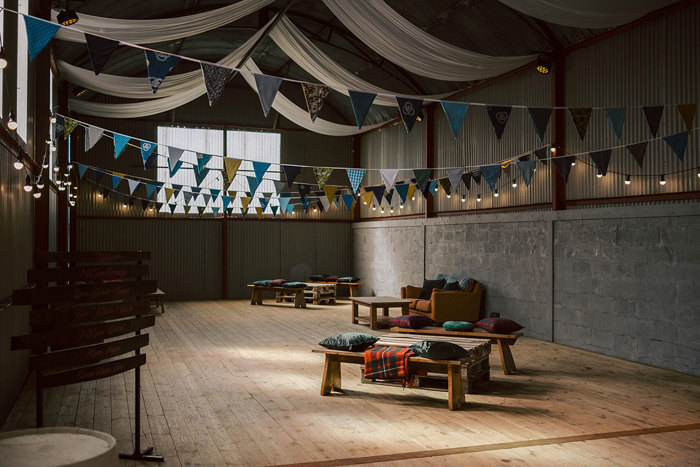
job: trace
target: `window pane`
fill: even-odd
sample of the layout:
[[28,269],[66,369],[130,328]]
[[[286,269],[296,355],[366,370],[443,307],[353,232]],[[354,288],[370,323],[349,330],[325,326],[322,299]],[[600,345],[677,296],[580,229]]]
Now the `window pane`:
[[[277,133],[256,132],[229,130],[227,134],[227,156],[247,160],[242,162],[237,175],[229,190],[239,191],[233,206],[237,208],[242,208],[240,196],[244,196],[249,187],[246,176],[254,176],[253,166],[250,160],[272,163],[264,177],[249,208],[261,205],[257,199],[264,193],[275,192],[273,180],[280,180],[280,155],[281,135]],[[279,205],[277,199],[272,199],[269,205]]]

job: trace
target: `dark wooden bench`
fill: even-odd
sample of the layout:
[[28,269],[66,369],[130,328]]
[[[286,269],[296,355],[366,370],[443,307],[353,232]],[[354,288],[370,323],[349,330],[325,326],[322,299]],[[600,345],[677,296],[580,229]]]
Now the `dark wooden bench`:
[[151,301],[154,307],[160,308],[162,314],[164,314],[164,304],[163,300],[165,296],[165,294],[162,290],[158,288],[155,292],[147,296]]
[[510,346],[514,345],[518,338],[522,336],[523,332],[518,332],[507,334],[499,334],[489,333],[485,331],[474,331],[470,332],[458,331],[447,331],[440,327],[427,327],[419,329],[400,328],[394,327],[391,332],[433,335],[476,338],[481,339],[489,339],[492,344],[496,344],[499,350],[504,374],[509,375],[514,374],[517,370],[511,351]]
[[[448,404],[449,410],[455,410],[465,405],[465,393],[461,373],[462,365],[470,361],[470,357],[462,360],[433,360],[416,356],[409,358],[410,367],[418,371],[423,370],[430,372],[447,374],[448,382]],[[324,396],[330,395],[332,391],[341,391],[341,363],[351,363],[364,365],[364,352],[356,352],[333,350],[322,348],[312,349],[312,352],[322,353],[326,356],[320,394]]]
[[247,286],[252,289],[251,298],[251,305],[262,305],[262,292],[283,292],[289,294],[294,294],[294,308],[306,308],[306,303],[304,293],[306,286],[300,287],[283,287],[255,285],[251,284]]

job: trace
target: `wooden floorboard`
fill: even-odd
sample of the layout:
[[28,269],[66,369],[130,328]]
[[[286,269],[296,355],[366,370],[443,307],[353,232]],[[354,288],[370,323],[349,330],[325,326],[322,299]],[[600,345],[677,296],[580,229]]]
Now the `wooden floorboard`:
[[[324,355],[309,352],[321,339],[340,332],[359,331],[380,335],[387,330],[370,331],[367,326],[350,324],[350,304],[311,305],[306,310],[268,301],[262,306],[251,306],[248,301],[167,302],[165,315],[158,316],[150,334],[146,365],[141,370],[142,447],[152,446],[166,458],[166,465],[247,466],[272,465],[503,465],[603,465],[696,465],[700,455],[700,378],[523,337],[513,348],[519,374],[504,376],[497,350],[491,353],[491,381],[480,386],[477,394],[468,394],[465,410],[447,411],[447,393],[360,384],[360,366],[343,364],[343,394],[319,396]],[[134,371],[101,380],[45,390],[45,425],[75,426],[105,431],[116,437],[121,452],[133,451],[134,397]],[[32,428],[35,422],[34,381],[30,378],[1,430]]]

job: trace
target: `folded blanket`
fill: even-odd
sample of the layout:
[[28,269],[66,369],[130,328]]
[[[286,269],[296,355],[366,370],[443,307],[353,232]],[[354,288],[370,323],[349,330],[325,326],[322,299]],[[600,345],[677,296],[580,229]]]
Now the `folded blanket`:
[[367,379],[374,379],[397,380],[401,381],[404,386],[412,387],[413,379],[413,374],[410,370],[408,364],[408,359],[416,354],[407,347],[380,346],[366,350],[364,354],[365,364],[364,377]]

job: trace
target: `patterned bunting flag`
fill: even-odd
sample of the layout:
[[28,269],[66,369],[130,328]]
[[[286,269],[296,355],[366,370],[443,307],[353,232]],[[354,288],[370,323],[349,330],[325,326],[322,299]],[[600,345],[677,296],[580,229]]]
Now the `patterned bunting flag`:
[[621,134],[625,119],[626,118],[627,108],[622,107],[620,108],[606,108],[605,110],[606,114],[614,132],[618,139],[621,139]]
[[503,133],[506,125],[509,119],[512,108],[511,106],[485,106],[490,119],[496,133],[497,139],[501,139]]
[[313,167],[313,172],[316,178],[319,188],[323,188],[326,182],[330,176],[333,171],[333,168],[319,167]]
[[534,154],[540,161],[543,165],[547,165],[547,148],[545,147],[534,151]]
[[254,76],[257,90],[263,111],[265,117],[267,117],[272,106],[276,95],[283,79],[279,77],[253,73]]
[[252,197],[241,197],[242,209],[246,211],[248,210],[248,207],[251,201],[252,201]]
[[404,202],[405,204],[407,197],[410,184],[406,183],[402,183],[404,184],[396,184],[394,188],[398,194],[403,204]]
[[294,181],[298,174],[301,167],[292,165],[282,165],[283,170],[287,181],[287,185],[290,189]]
[[65,128],[64,117],[57,114],[56,119],[57,120],[54,126],[54,139],[57,140],[62,136]]
[[103,135],[104,130],[100,128],[92,126],[87,126],[85,129],[85,152],[86,152],[93,148]]
[[462,127],[470,104],[468,103],[452,102],[442,101],[441,105],[446,116],[451,130],[455,139],[457,139],[458,134]]
[[225,195],[222,195],[222,205],[224,209],[228,209],[228,208],[230,204],[233,199],[233,197]]
[[659,106],[653,106],[643,107],[643,112],[645,116],[650,131],[654,137],[656,137],[660,123],[661,118],[664,110],[664,106],[663,105]]
[[113,52],[119,44],[119,41],[117,41],[85,33],[85,40],[87,45],[88,53],[95,75],[99,75]]
[[544,134],[545,133],[551,116],[552,110],[551,108],[532,107],[528,107],[528,112],[533,126],[540,141],[543,142]]
[[262,197],[260,198],[258,198],[260,205],[261,206],[263,211],[266,209],[269,203],[269,199]]
[[584,139],[590,119],[592,112],[592,108],[568,108],[572,120],[574,124],[581,141]]
[[201,69],[208,97],[209,105],[213,106],[222,94],[228,80],[233,73],[232,69],[206,63],[200,62]]
[[684,158],[684,154],[686,149],[688,136],[688,132],[681,132],[676,134],[670,135],[663,137],[663,139],[679,159],[682,162]]
[[149,50],[144,50],[149,80],[154,95],[167,75],[178,62],[180,58],[174,56]]
[[208,154],[200,153],[196,153],[197,167],[200,172],[204,170],[206,166],[207,163],[211,160],[212,156]]
[[382,200],[384,196],[385,189],[385,185],[379,185],[377,186],[365,187],[366,190],[368,190],[374,194],[375,199],[376,199],[378,204],[381,204]]
[[88,167],[82,164],[77,164],[79,173],[79,177],[81,180],[84,176],[85,172],[86,172]]
[[431,171],[431,169],[414,169],[413,171],[416,185],[422,193],[425,189],[428,183]]
[[440,177],[439,182],[446,194],[451,194],[452,192],[451,187],[451,183],[449,179],[450,178],[441,178]]
[[37,56],[51,40],[61,27],[59,25],[51,22],[38,19],[27,15],[23,15],[25,24],[28,43],[29,61],[33,61]]
[[385,192],[384,196],[388,204],[391,205],[391,204],[395,190],[392,187],[392,189],[386,192]]
[[256,191],[259,185],[259,182],[256,177],[252,176],[246,176],[247,181],[249,186],[249,191],[251,195],[255,194]]
[[140,148],[145,171],[148,168],[147,163],[156,146],[156,144],[146,141],[140,141]]
[[556,167],[558,171],[563,178],[565,183],[567,183],[571,168],[571,163],[575,161],[575,156],[558,156],[553,158],[552,161]]
[[694,117],[695,117],[697,104],[693,103],[694,104],[680,104],[676,107],[678,111],[681,115],[687,130],[690,131],[694,128],[692,128]]
[[537,161],[533,160],[534,161],[530,161],[524,160],[526,161],[520,161],[516,162],[516,165],[519,169],[526,187],[529,187],[531,180]]
[[637,143],[625,146],[628,151],[632,154],[640,168],[642,168],[645,154],[648,144],[648,140],[643,142]]
[[164,188],[166,196],[164,200],[169,201],[175,190],[171,188],[166,188],[168,187]]
[[283,198],[279,198],[278,200],[281,212],[284,213],[286,210],[291,200],[291,198],[287,198],[285,197]]
[[390,190],[393,186],[397,177],[398,169],[380,169],[380,173],[385,185],[386,190]]
[[264,175],[270,166],[272,164],[264,162],[254,161],[253,162],[253,167],[256,178],[260,184],[261,181],[262,183],[263,177]]
[[462,181],[465,185],[468,191],[469,191],[471,187],[471,183],[472,179],[471,173],[463,173],[461,177],[462,179]]
[[464,174],[464,168],[451,168],[446,170],[450,183],[454,192],[458,191],[461,183],[462,177],[463,172]]
[[335,186],[326,185],[323,188],[324,191],[326,196],[329,201],[329,202],[334,200],[333,199],[337,191],[337,187]]
[[113,133],[114,143],[114,147],[115,159],[119,157],[124,148],[126,147],[129,142],[131,138],[128,136],[122,135],[117,133]]
[[111,175],[112,183],[112,189],[116,190],[117,187],[121,181],[123,177],[116,175],[112,174],[114,175]]
[[492,191],[495,190],[495,185],[499,177],[501,170],[500,163],[495,165],[488,165],[479,167],[481,173]]
[[407,133],[409,133],[420,116],[422,111],[423,99],[412,99],[400,97],[397,96],[396,99],[401,117],[404,123]]
[[377,94],[349,90],[348,91],[354,114],[357,123],[358,129],[361,129],[362,125],[371,106]]
[[354,200],[354,196],[350,194],[343,194],[341,197],[348,211],[351,211],[353,206]]
[[78,121],[75,120],[68,117],[65,117],[64,122],[64,131],[63,135],[65,140],[67,140],[70,135],[78,125]]
[[368,204],[372,202],[373,192],[365,188],[366,191],[359,196],[363,200],[364,204]]
[[348,168],[346,171],[353,193],[357,193],[362,180],[366,172],[366,169]]
[[134,192],[138,187],[140,183],[139,181],[130,179],[127,179],[128,184],[129,188],[130,195],[133,195]]
[[297,184],[301,199],[303,200],[307,197],[311,190],[311,185],[305,184]]
[[606,175],[608,167],[612,152],[612,149],[606,149],[598,151],[590,152],[589,156],[594,163],[599,172],[604,176]]
[[314,122],[320,112],[324,102],[330,91],[328,87],[323,85],[307,83],[302,83],[301,85],[306,101],[311,121]]

